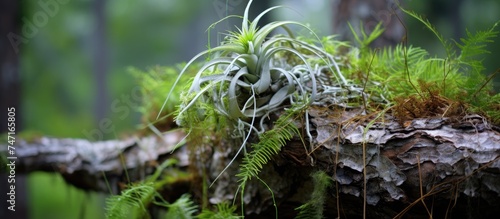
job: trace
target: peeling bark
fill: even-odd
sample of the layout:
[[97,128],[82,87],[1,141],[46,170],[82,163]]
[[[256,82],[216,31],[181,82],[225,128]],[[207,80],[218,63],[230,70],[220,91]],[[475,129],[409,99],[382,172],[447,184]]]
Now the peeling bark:
[[[370,121],[375,119],[375,115],[361,118],[359,109],[337,112],[326,107],[314,106],[309,111],[313,138],[313,144],[305,147],[300,139],[295,139],[282,148],[281,153],[265,166],[259,176],[273,191],[278,206],[280,218],[292,218],[296,213],[295,208],[308,201],[313,188],[310,174],[316,170],[322,170],[331,175],[335,185],[326,195],[328,200],[325,215],[329,218],[359,218],[363,216],[363,206],[366,201],[366,215],[370,218],[430,218],[423,204],[424,203],[435,218],[455,217],[490,218],[498,215],[500,207],[500,133],[496,131],[482,117],[475,115],[467,116],[459,120],[448,118],[425,118],[408,121],[401,125],[389,114],[383,115],[369,126]],[[246,213],[252,218],[275,217],[272,198],[266,186],[254,179],[247,187],[244,199]],[[235,167],[227,170],[224,178],[219,180],[209,195],[212,203],[233,199],[238,183],[234,176],[239,170]],[[210,165],[211,179],[215,177],[229,161],[222,165],[220,159],[215,159],[219,165]],[[235,154],[216,148],[214,154],[224,153],[231,158]],[[366,180],[366,199],[364,184]]]
[[[120,182],[128,183],[142,179],[153,172],[155,167],[164,160],[171,157],[179,160],[178,166],[187,166],[187,154],[183,148],[171,153],[174,148],[184,137],[183,131],[173,131],[160,136],[134,137],[123,140],[115,140],[92,142],[82,139],[61,139],[46,137],[38,138],[30,141],[18,140],[15,151],[17,159],[16,168],[16,173],[25,173],[36,171],[59,172],[66,181],[82,189],[98,191],[109,193],[109,189],[107,185],[106,180],[111,184],[114,195],[119,190],[118,186]],[[7,147],[2,145],[0,153],[5,154]]]
[[[354,110],[344,112],[336,118],[331,118],[329,110],[319,107],[311,109],[312,122],[316,128],[316,149],[312,155],[322,169],[330,170],[337,183],[339,193],[362,197],[363,191],[362,181],[366,181],[366,204],[384,209],[376,212],[392,212],[384,215],[372,215],[379,217],[383,216],[389,218],[397,216],[403,209],[399,207],[393,208],[395,201],[405,207],[416,204],[418,210],[411,215],[415,217],[419,214],[423,218],[429,217],[418,201],[424,195],[428,207],[434,205],[433,210],[434,217],[443,218],[447,211],[466,212],[478,216],[495,215],[486,213],[482,208],[487,207],[498,213],[498,208],[490,208],[494,206],[500,207],[500,134],[492,128],[484,118],[476,115],[470,115],[459,119],[443,118],[424,118],[406,122],[402,125],[388,114],[371,125],[367,124],[375,116],[367,117],[367,121],[351,121],[360,113]],[[363,177],[363,146],[366,159],[366,179]],[[463,206],[453,206],[454,200],[458,202],[463,201]]]

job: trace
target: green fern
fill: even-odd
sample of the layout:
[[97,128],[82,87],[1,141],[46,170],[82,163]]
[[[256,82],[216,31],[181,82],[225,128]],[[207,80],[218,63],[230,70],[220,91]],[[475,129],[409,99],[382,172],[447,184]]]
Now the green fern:
[[[274,195],[271,188],[262,180],[258,176],[264,165],[268,163],[274,155],[278,154],[282,147],[286,145],[287,141],[296,136],[300,136],[300,132],[294,123],[296,120],[296,116],[302,113],[307,109],[308,105],[295,103],[292,108],[285,110],[283,115],[276,121],[273,128],[264,132],[264,133],[259,136],[260,141],[252,145],[252,151],[245,155],[240,166],[239,173],[235,175],[239,178],[239,186],[241,197],[242,207],[243,205],[243,196],[245,192],[246,183],[254,177],[260,180],[268,189],[271,193],[274,203]],[[276,217],[278,216],[278,211],[275,203]],[[243,214],[243,207],[242,212]]]
[[[458,81],[457,86],[461,92],[459,94],[453,93],[455,96],[450,98],[464,97],[465,92],[465,98],[459,99],[466,102],[472,101],[476,98],[470,95],[476,93],[488,83],[483,74],[481,74],[484,69],[482,62],[478,56],[490,53],[486,48],[486,44],[493,42],[493,39],[497,37],[499,32],[496,29],[500,21],[495,23],[490,29],[473,34],[467,30],[467,38],[460,38],[460,42],[455,42],[455,46],[444,38],[429,21],[414,12],[401,8],[405,13],[413,17],[425,25],[438,39],[445,49],[447,56],[444,60],[448,66],[444,66],[446,70],[440,70],[444,74],[442,90],[454,89],[446,86],[450,80],[447,76],[454,71],[466,77],[460,77],[461,81]],[[459,55],[454,54],[455,49],[459,49],[460,53]],[[409,57],[408,60],[412,60]]]
[[106,218],[110,219],[133,218],[139,218],[143,216],[148,214],[146,209],[147,205],[151,202],[155,195],[156,191],[153,183],[146,183],[133,186],[123,191],[120,195],[116,195],[112,196],[106,200]]
[[[366,33],[363,28],[360,28],[359,33],[360,31],[359,35],[349,22],[348,25],[356,41],[359,45],[360,50],[367,50],[369,49],[369,45],[381,35],[384,31],[382,27],[382,22],[379,22],[375,27],[371,33],[369,34]],[[361,21],[359,27],[364,27],[364,26],[362,22]]]
[[453,44],[452,44],[442,36],[436,28],[431,24],[429,20],[423,17],[415,12],[399,7],[402,11],[421,22],[428,29],[434,34],[443,46],[446,52],[448,58],[450,58],[454,56],[454,49]]
[[479,96],[489,96],[487,93],[492,87],[491,83],[483,76],[484,66],[479,56],[490,53],[486,48],[486,44],[493,42],[493,39],[497,37],[499,32],[495,29],[500,22],[496,22],[490,30],[482,31],[478,31],[475,35],[467,31],[467,38],[461,38],[461,43],[456,42],[457,47],[460,48],[461,52],[459,57],[457,57],[457,61],[461,64],[461,70],[468,76],[466,81],[461,85],[469,95],[469,100],[474,101]]
[[[422,97],[429,93],[428,87],[432,86],[433,91],[438,91],[440,95],[452,101],[468,104],[470,112],[483,114],[493,121],[500,121],[498,110],[499,106],[496,97],[491,95],[492,85],[490,81],[495,75],[486,78],[483,72],[484,68],[479,56],[487,53],[486,44],[492,42],[498,35],[497,29],[499,22],[495,23],[492,28],[485,31],[480,31],[474,34],[467,32],[467,37],[455,43],[457,48],[442,37],[434,27],[425,19],[413,12],[404,11],[421,22],[435,34],[446,50],[447,56],[443,58],[432,56],[424,49],[400,44],[393,48],[384,48],[379,52],[363,53],[359,56],[349,56],[351,65],[346,71],[350,73],[350,77],[356,77],[355,73],[369,69],[369,81],[366,92],[373,98],[378,97],[385,99],[390,103],[394,103],[396,97],[406,97],[414,95]],[[367,63],[368,57],[373,57],[373,62]],[[456,48],[460,52],[458,56],[453,52]],[[420,87],[422,81],[428,86]]]
[[[417,47],[409,47],[405,49],[402,45],[398,45],[394,48],[384,48],[381,52],[374,54],[369,54],[374,57],[370,67],[371,68],[370,77],[372,81],[379,82],[385,82],[379,86],[368,87],[371,89],[375,89],[376,94],[381,94],[392,101],[395,95],[405,94],[406,95],[414,94],[416,92],[408,81],[415,83],[420,79],[424,78],[428,81],[430,79],[435,81],[440,79],[432,79],[438,75],[421,75],[428,73],[422,69],[420,63],[429,58],[427,51]],[[403,72],[407,65],[412,77],[408,79],[408,75]]]
[[[111,219],[118,218],[141,218],[148,215],[147,208],[151,203],[160,206],[169,207],[170,205],[158,194],[157,190],[187,176],[185,173],[174,168],[170,168],[178,162],[174,159],[167,159],[156,168],[155,172],[146,179],[142,181],[130,186],[119,195],[113,195],[106,200],[106,217]],[[162,201],[155,201],[156,198]]]
[[473,61],[471,66],[476,72],[481,72],[484,68],[481,62],[475,59],[478,55],[482,55],[490,53],[486,48],[486,44],[493,42],[493,39],[496,38],[499,32],[494,29],[499,25],[499,21],[493,25],[493,27],[488,30],[484,31],[479,31],[475,34],[473,34],[466,29],[467,37],[465,38],[460,38],[461,43],[455,42],[457,46],[461,52],[458,58],[461,61],[465,63],[470,63]]
[[[489,52],[486,48],[486,44],[493,42],[493,39],[497,37],[499,32],[496,29],[500,21],[496,22],[490,29],[473,34],[467,31],[467,37],[460,39],[461,43],[455,42],[456,47],[460,52],[459,56],[452,52],[456,49],[453,45],[444,39],[430,23],[430,22],[415,13],[403,9],[403,11],[421,22],[436,35],[438,39],[445,48],[447,55],[447,59],[428,59],[424,62],[420,62],[419,65],[425,71],[435,75],[438,71],[443,73],[442,82],[439,88],[440,94],[450,99],[458,102],[467,103],[469,107],[468,111],[474,113],[479,113],[489,118],[492,122],[497,123],[500,119],[498,111],[500,107],[498,103],[498,95],[491,95],[492,86],[491,79],[500,72],[497,71],[487,79],[483,73],[484,67],[480,55],[488,54]],[[436,60],[437,62],[431,63]]]
[[293,137],[300,134],[298,129],[294,123],[295,118],[293,118],[302,112],[308,106],[294,106],[296,107],[286,110],[284,113],[275,123],[274,127],[259,136],[260,141],[252,145],[253,150],[244,157],[240,167],[240,171],[236,176],[240,178],[239,181],[241,186],[244,187],[245,183],[253,177],[256,177],[265,164],[275,155],[278,154],[282,147],[286,145],[287,141]]
[[298,215],[294,218],[299,219],[323,219],[323,213],[325,201],[327,194],[327,189],[331,186],[332,182],[331,177],[326,174],[326,173],[322,171],[318,171],[310,175],[313,177],[314,189],[310,199],[308,202],[296,208],[295,210],[299,211]]
[[195,213],[197,212],[198,206],[191,200],[190,195],[186,194],[184,194],[172,204],[168,204],[165,206],[169,209],[167,209],[167,213],[165,216],[165,218],[188,219],[192,219],[196,218]]
[[199,219],[236,219],[243,218],[243,217],[235,215],[236,207],[235,205],[231,205],[226,202],[221,202],[223,203],[218,203],[216,206],[216,211],[213,211],[208,209],[204,209],[197,217]]

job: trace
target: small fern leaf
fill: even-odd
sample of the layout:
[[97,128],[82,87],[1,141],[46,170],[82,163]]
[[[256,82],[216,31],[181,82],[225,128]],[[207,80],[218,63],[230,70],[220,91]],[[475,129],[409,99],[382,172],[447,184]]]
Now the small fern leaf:
[[257,176],[262,168],[274,155],[278,154],[282,146],[286,145],[287,140],[289,140],[295,135],[299,135],[299,131],[290,118],[290,114],[294,114],[289,112],[284,112],[289,115],[280,117],[276,122],[274,128],[263,133],[260,137],[260,142],[256,144],[252,145],[253,150],[243,158],[243,162],[240,168],[240,172],[237,175],[242,183],[245,182],[253,177]]
[[235,213],[236,209],[236,205],[230,205],[225,202],[221,202],[223,203],[218,203],[216,206],[216,211],[213,211],[208,209],[204,209],[197,217],[199,219],[237,219],[242,218],[241,216],[237,216]]
[[167,205],[168,209],[167,213],[165,218],[187,219],[194,219],[195,217],[194,215],[197,211],[197,206],[191,199],[189,195],[185,194],[178,199],[173,203]]
[[460,39],[461,43],[455,42],[457,46],[461,51],[460,55],[458,58],[462,63],[472,67],[473,70],[477,72],[481,72],[484,68],[481,61],[477,60],[476,56],[490,53],[486,48],[486,44],[493,42],[493,39],[497,37],[499,32],[495,30],[499,23],[498,22],[493,25],[493,27],[488,30],[484,31],[479,31],[475,34],[473,34],[467,30],[467,37]]
[[[360,33],[358,34],[354,28],[349,22],[348,24],[349,28],[355,39],[360,46],[360,50],[365,50],[369,49],[369,45],[375,40],[384,32],[384,28],[382,28],[382,22],[379,22],[375,27],[370,34],[366,34],[366,33],[363,28],[365,26],[361,21],[359,26],[360,28]],[[359,34],[360,35],[362,36],[360,38]]]
[[153,183],[147,183],[143,184],[137,185],[123,191],[120,195],[116,195],[109,197],[106,201],[106,218],[113,219],[130,218],[130,215],[135,215],[139,216],[147,213],[146,205],[151,202],[156,192]]
[[306,203],[294,209],[297,211],[299,211],[299,214],[294,218],[297,219],[322,219],[323,217],[323,212],[319,212],[316,206],[314,206],[310,203]]
[[444,38],[430,22],[429,20],[423,17],[415,12],[408,10],[405,9],[400,6],[399,8],[404,12],[414,18],[421,22],[426,27],[436,36],[445,49],[448,57],[449,58],[453,57],[453,50],[454,48],[452,44],[446,40]]
[[296,116],[304,112],[308,105],[303,103],[297,103],[287,110],[278,119],[275,123],[273,128],[263,133],[259,136],[260,140],[258,143],[252,145],[253,150],[244,157],[240,166],[240,172],[236,175],[239,179],[240,186],[243,192],[247,181],[254,177],[256,177],[265,164],[275,155],[278,154],[282,147],[286,145],[286,142],[296,135],[301,135],[294,123]]
[[311,198],[308,202],[296,208],[295,210],[299,211],[299,212],[295,219],[322,219],[323,215],[324,205],[328,187],[330,187],[332,182],[331,177],[326,174],[326,173],[322,171],[318,171],[310,175],[313,177],[314,189]]
[[460,40],[463,44],[456,42],[457,46],[461,49],[460,59],[466,59],[473,56],[481,54],[490,53],[485,48],[487,43],[493,42],[493,39],[497,36],[499,32],[494,30],[499,25],[499,21],[493,25],[493,27],[488,30],[484,31],[479,31],[475,34],[473,34],[466,29],[467,38],[461,38]]

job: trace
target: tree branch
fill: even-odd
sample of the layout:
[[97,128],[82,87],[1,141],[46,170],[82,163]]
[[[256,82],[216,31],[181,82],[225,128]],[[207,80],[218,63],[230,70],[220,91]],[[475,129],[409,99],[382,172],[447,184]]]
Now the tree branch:
[[[16,162],[16,172],[21,173],[28,173],[34,171],[39,171],[58,172],[63,175],[66,180],[72,184],[83,189],[110,192],[106,180],[116,185],[120,180],[129,181],[134,181],[142,179],[152,172],[160,161],[171,157],[176,158],[180,161],[178,165],[183,166],[187,166],[187,155],[182,148],[174,153],[171,153],[176,145],[185,137],[182,131],[172,131],[160,136],[134,137],[122,140],[114,140],[94,142],[81,139],[60,139],[47,137],[43,137],[30,141],[18,140],[15,151],[17,159]],[[3,145],[0,153],[6,154],[7,147]]]
[[[500,208],[500,133],[483,118],[472,114],[463,118],[425,118],[399,123],[390,115],[371,115],[360,117],[360,110],[350,110],[335,112],[327,107],[313,106],[309,111],[313,144],[304,146],[299,137],[291,141],[264,167],[258,176],[268,185],[263,185],[258,179],[248,182],[245,191],[246,214],[264,216],[267,212],[274,218],[273,198],[268,189],[274,190],[274,197],[284,217],[293,217],[294,208],[307,201],[313,189],[310,174],[318,169],[327,172],[335,182],[335,187],[328,192],[326,217],[335,217],[341,210],[344,215],[356,217],[364,215],[360,208],[366,200],[368,217],[391,218],[409,212],[417,218],[428,218],[423,203],[434,208],[433,217],[445,216],[451,209],[458,215],[465,213],[484,216],[495,215]],[[216,142],[208,148],[197,148],[196,144],[189,147],[194,154],[189,155],[187,147],[182,147],[171,154],[175,145],[185,137],[181,131],[172,131],[160,137],[154,136],[97,142],[78,139],[59,139],[43,137],[30,142],[20,141],[16,149],[18,173],[38,170],[60,172],[68,182],[81,188],[109,192],[106,180],[112,185],[142,179],[151,173],[160,161],[173,157],[179,159],[179,167],[189,167],[193,176],[190,189],[183,187],[184,191],[190,191],[201,198],[203,183],[211,183],[233,157],[237,150],[229,139]],[[209,202],[232,201],[238,189],[238,172],[241,159],[237,159],[208,191]],[[200,179],[204,173],[207,177],[206,181]],[[472,208],[470,202],[476,203]],[[340,202],[341,209],[336,208]]]

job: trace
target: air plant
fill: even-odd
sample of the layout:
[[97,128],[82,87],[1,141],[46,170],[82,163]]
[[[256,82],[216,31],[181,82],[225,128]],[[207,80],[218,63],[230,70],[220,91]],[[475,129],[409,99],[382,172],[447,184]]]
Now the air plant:
[[[194,77],[188,92],[191,98],[183,104],[176,121],[182,124],[185,112],[195,105],[199,99],[212,103],[219,113],[236,122],[248,122],[249,118],[261,118],[258,133],[265,131],[262,125],[264,120],[269,113],[282,109],[282,105],[287,99],[290,103],[301,102],[307,104],[314,100],[317,94],[317,87],[316,78],[319,73],[317,68],[313,68],[309,61],[309,57],[305,53],[313,54],[326,62],[332,62],[330,55],[314,45],[295,39],[286,25],[298,25],[311,31],[306,25],[292,21],[278,21],[269,23],[261,28],[257,26],[258,21],[267,13],[282,6],[272,7],[259,14],[253,21],[249,21],[248,15],[251,2],[250,0],[244,12],[241,28],[236,32],[230,32],[227,38],[221,45],[199,53],[190,60],[180,74],[182,75],[190,65],[204,55],[217,54],[200,68]],[[291,68],[291,64],[279,62],[279,56],[294,56],[300,63]],[[270,36],[271,32],[280,27],[284,28],[291,36]],[[338,79],[345,83],[345,79],[338,73]],[[165,102],[163,108],[170,97],[170,92]],[[253,124],[246,124],[253,128]]]
[[[244,140],[236,155],[228,166],[229,166],[245,146],[252,132],[257,133],[259,136],[271,127],[268,123],[271,113],[293,106],[307,106],[314,102],[318,94],[318,83],[317,78],[326,69],[332,72],[330,77],[326,79],[340,85],[339,90],[345,91],[341,88],[347,85],[347,81],[342,75],[332,56],[319,47],[310,43],[296,39],[286,25],[297,25],[311,32],[319,42],[319,39],[310,28],[303,24],[293,21],[279,21],[271,22],[260,28],[256,25],[265,14],[282,6],[271,7],[260,14],[252,21],[249,20],[249,10],[252,0],[250,0],[244,12],[241,27],[235,32],[230,32],[222,44],[195,55],[186,65],[175,82],[174,87],[187,68],[203,56],[210,55],[208,61],[201,67],[193,78],[192,83],[184,97],[184,101],[180,106],[176,120],[180,126],[194,127],[197,121],[203,120],[208,107],[227,119],[232,126],[234,133],[233,137],[240,137]],[[289,36],[281,35],[270,36],[274,30],[281,27],[286,30]],[[308,116],[306,111],[305,115],[308,138],[313,139],[309,133]],[[172,92],[170,92],[162,107],[166,104]],[[318,63],[325,65],[320,68]],[[337,73],[333,73],[333,66]]]

